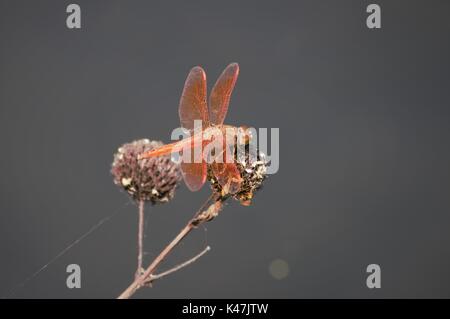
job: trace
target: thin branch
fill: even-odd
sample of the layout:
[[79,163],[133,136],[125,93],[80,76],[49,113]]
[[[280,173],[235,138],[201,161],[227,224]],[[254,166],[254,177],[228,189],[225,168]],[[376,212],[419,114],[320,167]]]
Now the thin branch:
[[[161,252],[154,260],[141,276],[137,278],[119,295],[118,299],[128,299],[140,288],[148,282],[150,277],[161,263],[181,241],[181,240],[195,228],[202,223],[211,220],[218,214],[222,207],[224,198],[216,198],[213,193],[207,200],[201,207],[202,207],[178,234]],[[206,207],[210,201],[214,200],[213,202],[206,210],[202,211],[203,207]]]
[[131,297],[138,289],[142,287],[159,265],[173,249],[177,244],[195,227],[190,221],[172,241],[155,259],[141,276],[135,279],[131,285],[117,298],[120,299],[127,299]]
[[205,254],[210,250],[212,249],[208,245],[205,249],[198,254],[192,258],[168,270],[161,273],[155,275],[151,275],[148,282],[152,282],[175,272],[193,263]]
[[139,202],[139,208],[138,235],[138,252],[137,269],[135,275],[137,279],[142,273],[143,247],[143,243],[144,223],[144,201],[141,199]]

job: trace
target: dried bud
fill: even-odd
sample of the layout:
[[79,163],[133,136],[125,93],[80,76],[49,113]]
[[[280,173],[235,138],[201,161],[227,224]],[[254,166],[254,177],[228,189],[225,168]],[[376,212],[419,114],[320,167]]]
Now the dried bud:
[[179,166],[170,160],[170,156],[163,156],[138,160],[138,155],[144,152],[160,147],[164,143],[157,141],[150,141],[147,139],[143,139],[122,145],[114,156],[114,160],[112,164],[111,172],[113,176],[115,184],[125,189],[134,200],[141,201],[150,201],[154,204],[167,202],[172,199],[181,176]]
[[[236,164],[241,176],[242,180],[239,191],[231,196],[242,203],[241,204],[246,206],[250,205],[254,194],[261,186],[266,176],[266,168],[267,162],[265,156],[262,152],[256,151],[252,153],[247,150],[244,154],[237,155]],[[222,196],[228,194],[223,194],[223,190],[217,179],[212,172],[211,169],[208,169],[208,178],[211,183],[213,191],[216,192]],[[254,159],[249,155],[253,155]]]

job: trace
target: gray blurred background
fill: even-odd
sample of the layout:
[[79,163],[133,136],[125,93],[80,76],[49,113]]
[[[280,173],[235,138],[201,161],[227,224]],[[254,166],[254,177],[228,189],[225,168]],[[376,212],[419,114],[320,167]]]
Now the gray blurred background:
[[[280,128],[280,171],[269,178],[249,208],[231,201],[219,218],[192,233],[162,266],[161,271],[192,257],[208,244],[213,249],[196,263],[136,293],[138,298],[311,298],[450,297],[450,210],[449,86],[450,26],[448,1],[376,1],[382,9],[382,29],[370,31],[365,25],[367,1],[81,1],[82,30],[69,30],[65,25],[67,1],[1,1],[0,6],[0,167],[0,296],[22,298],[114,298],[131,283],[136,265],[137,208],[113,183],[109,172],[114,152],[121,144],[143,137],[169,142],[171,130],[179,125],[177,107],[184,81],[191,66],[202,65],[206,70],[210,87],[228,62],[239,62],[241,71],[227,117],[227,123]],[[164,206],[147,207],[146,265],[170,241],[209,194],[208,186],[194,194],[181,184],[173,201]],[[10,291],[104,217],[117,214],[11,296]],[[81,289],[66,288],[66,265],[76,263],[82,268]],[[374,263],[381,265],[381,289],[366,288],[366,265]],[[278,259],[290,268],[281,280],[272,275],[269,266]]]

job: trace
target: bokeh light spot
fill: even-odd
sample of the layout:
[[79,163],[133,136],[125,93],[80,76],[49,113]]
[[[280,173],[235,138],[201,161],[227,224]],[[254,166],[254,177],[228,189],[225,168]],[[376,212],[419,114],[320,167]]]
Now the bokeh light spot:
[[278,280],[280,280],[286,278],[289,274],[289,267],[288,263],[284,260],[280,259],[275,259],[270,263],[269,267],[269,271],[272,277]]

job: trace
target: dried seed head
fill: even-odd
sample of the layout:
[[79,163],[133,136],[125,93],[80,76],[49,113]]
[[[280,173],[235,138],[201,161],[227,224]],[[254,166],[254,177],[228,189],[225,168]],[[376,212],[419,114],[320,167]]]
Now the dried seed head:
[[163,156],[138,160],[138,155],[144,152],[160,147],[164,143],[157,141],[150,141],[147,139],[143,139],[122,145],[114,156],[111,171],[115,184],[125,189],[132,198],[138,201],[150,201],[154,204],[167,202],[172,199],[181,176],[179,166],[175,163],[171,161],[170,156]]
[[[266,168],[267,162],[265,156],[262,152],[256,151],[252,153],[247,149],[245,153],[236,156],[236,165],[240,172],[242,180],[239,191],[231,195],[234,199],[239,200],[241,204],[246,206],[250,205],[254,194],[261,187],[263,182],[266,177]],[[224,194],[224,190],[213,173],[211,169],[208,168],[208,178],[211,183],[212,190],[222,196],[226,196],[229,194]]]

